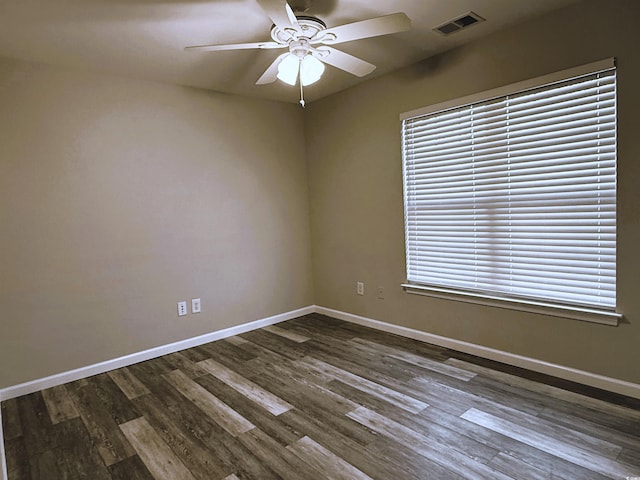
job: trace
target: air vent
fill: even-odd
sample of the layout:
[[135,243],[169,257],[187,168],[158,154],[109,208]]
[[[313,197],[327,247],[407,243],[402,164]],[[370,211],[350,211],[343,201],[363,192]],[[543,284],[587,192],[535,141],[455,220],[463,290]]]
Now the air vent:
[[473,12],[469,12],[469,13],[433,28],[433,30],[441,34],[445,35],[449,35],[456,32],[475,24],[486,20]]

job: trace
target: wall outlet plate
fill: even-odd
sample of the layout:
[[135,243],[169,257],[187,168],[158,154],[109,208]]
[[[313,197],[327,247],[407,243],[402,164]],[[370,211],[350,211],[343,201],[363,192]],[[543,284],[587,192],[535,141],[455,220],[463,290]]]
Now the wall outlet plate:
[[178,316],[183,316],[187,315],[188,311],[187,310],[187,302],[185,301],[181,301],[177,303],[178,309]]
[[364,295],[364,283],[362,282],[357,282],[356,285],[356,291],[358,295]]
[[191,313],[200,313],[201,311],[201,299],[199,298],[195,299],[192,299],[191,302]]

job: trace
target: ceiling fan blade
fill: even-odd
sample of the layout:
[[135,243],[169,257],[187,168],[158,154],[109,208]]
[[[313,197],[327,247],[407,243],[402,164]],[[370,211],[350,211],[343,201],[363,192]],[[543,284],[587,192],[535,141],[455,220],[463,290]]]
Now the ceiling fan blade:
[[261,85],[265,84],[272,83],[277,80],[278,68],[279,64],[285,56],[289,55],[288,52],[278,56],[272,63],[265,71],[262,75],[256,82],[257,85]]
[[343,25],[321,31],[316,38],[311,41],[314,43],[319,42],[327,44],[336,44],[366,38],[396,33],[409,30],[411,26],[411,21],[407,15],[403,13],[397,13]]
[[323,46],[317,48],[312,54],[321,61],[359,77],[366,76],[375,70],[376,66],[361,59],[331,47]]
[[285,0],[257,0],[257,2],[267,15],[280,30],[284,32],[289,31],[293,29],[299,33],[302,31],[296,17],[291,8]]
[[255,43],[226,44],[220,45],[211,45],[189,46],[183,48],[188,51],[218,51],[231,50],[254,49],[274,49],[287,47],[288,46],[274,42],[259,42]]

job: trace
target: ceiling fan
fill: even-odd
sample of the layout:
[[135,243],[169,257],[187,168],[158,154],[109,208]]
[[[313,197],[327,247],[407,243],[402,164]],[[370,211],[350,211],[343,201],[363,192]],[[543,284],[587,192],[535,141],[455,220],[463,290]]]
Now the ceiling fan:
[[332,47],[332,45],[360,39],[402,32],[410,29],[410,19],[403,13],[396,13],[330,28],[319,18],[295,13],[285,0],[255,0],[274,23],[271,29],[271,41],[251,43],[187,46],[184,50],[197,51],[212,51],[254,49],[280,49],[287,48],[288,52],[279,55],[255,83],[259,85],[271,83],[278,79],[292,86],[299,81],[301,92],[301,103],[304,108],[302,87],[310,85],[320,79],[327,64],[359,77],[368,76],[377,66]]

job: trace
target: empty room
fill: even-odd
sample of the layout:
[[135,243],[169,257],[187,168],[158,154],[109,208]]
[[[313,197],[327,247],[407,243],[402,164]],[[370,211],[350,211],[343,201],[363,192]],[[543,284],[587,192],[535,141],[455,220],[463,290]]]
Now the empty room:
[[349,479],[640,480],[640,62],[637,0],[216,0],[4,0],[0,10],[0,479],[184,480]]

